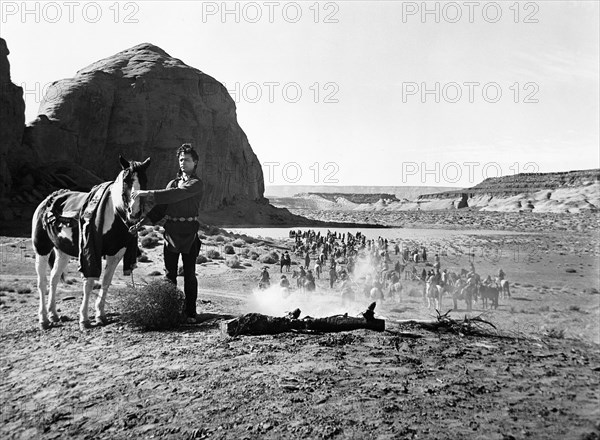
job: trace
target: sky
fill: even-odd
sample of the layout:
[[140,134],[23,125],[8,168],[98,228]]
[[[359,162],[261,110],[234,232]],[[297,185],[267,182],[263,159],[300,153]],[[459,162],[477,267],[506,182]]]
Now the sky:
[[395,186],[414,185],[470,187],[486,178],[525,172],[549,172],[600,168],[599,103],[599,34],[600,1],[421,2],[375,1],[301,2],[275,1],[254,2],[148,1],[122,2],[39,2],[1,1],[0,35],[8,42],[12,81],[24,88],[27,122],[34,119],[44,92],[52,81],[70,77],[89,64],[140,43],[149,42],[223,83],[236,102],[238,120],[262,166],[266,184]]

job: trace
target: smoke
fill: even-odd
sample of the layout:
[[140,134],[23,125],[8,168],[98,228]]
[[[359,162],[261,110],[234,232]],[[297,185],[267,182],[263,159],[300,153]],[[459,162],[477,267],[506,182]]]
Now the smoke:
[[301,289],[295,289],[287,291],[278,286],[272,286],[265,290],[255,289],[249,299],[245,307],[245,313],[254,312],[274,316],[281,316],[298,308],[302,311],[301,316],[322,317],[348,313],[349,316],[356,316],[365,311],[370,302],[355,288],[356,301],[342,303],[341,292],[334,290],[317,291],[303,293]]

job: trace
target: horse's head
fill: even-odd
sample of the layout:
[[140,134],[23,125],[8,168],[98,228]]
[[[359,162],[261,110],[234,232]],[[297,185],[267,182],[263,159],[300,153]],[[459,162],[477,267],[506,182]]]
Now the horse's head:
[[128,224],[133,224],[139,221],[151,208],[150,204],[141,198],[132,199],[131,195],[132,191],[145,190],[147,186],[147,181],[146,170],[150,164],[150,158],[147,158],[144,162],[128,161],[119,155],[119,159],[122,170],[115,181],[117,188],[120,186],[121,190],[120,208],[123,209]]

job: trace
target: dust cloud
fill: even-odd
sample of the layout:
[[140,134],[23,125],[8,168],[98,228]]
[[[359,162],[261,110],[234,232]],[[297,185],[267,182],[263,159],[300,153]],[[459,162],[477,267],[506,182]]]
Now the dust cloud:
[[304,292],[300,289],[286,291],[278,286],[273,286],[264,290],[255,289],[252,293],[245,306],[245,312],[248,313],[254,312],[272,316],[281,316],[298,308],[301,310],[301,317],[309,316],[314,317],[323,317],[348,313],[349,316],[359,316],[361,312],[365,311],[369,303],[367,299],[365,299],[356,292],[356,301],[344,303],[343,305],[342,300],[341,293],[337,291],[328,291],[318,290],[314,292]]

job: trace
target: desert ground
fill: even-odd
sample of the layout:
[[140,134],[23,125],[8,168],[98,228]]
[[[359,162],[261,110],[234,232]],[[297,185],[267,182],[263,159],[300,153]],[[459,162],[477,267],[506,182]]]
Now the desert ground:
[[[418,223],[448,230],[442,235],[402,241],[405,246],[425,245],[432,259],[435,249],[442,250],[441,267],[456,271],[473,263],[481,276],[494,275],[502,268],[511,284],[511,298],[500,298],[498,309],[484,309],[480,301],[467,313],[464,301],[447,315],[454,320],[477,316],[493,324],[484,335],[425,330],[414,322],[436,322],[437,312],[424,304],[419,284],[403,280],[404,289],[398,300],[387,299],[377,304],[376,316],[386,320],[386,332],[364,330],[336,333],[290,333],[262,336],[227,336],[218,328],[222,321],[247,312],[278,314],[300,307],[304,315],[325,316],[340,313],[359,314],[371,301],[359,294],[354,304],[342,307],[339,283],[330,290],[327,272],[317,280],[317,292],[309,295],[296,289],[285,299],[276,288],[258,292],[256,288],[261,267],[268,265],[272,284],[279,282],[280,265],[260,263],[261,256],[291,248],[293,240],[237,236],[215,228],[204,231],[201,255],[213,257],[197,265],[200,322],[167,331],[138,331],[120,320],[119,291],[132,283],[139,287],[164,275],[160,228],[147,228],[140,238],[144,254],[131,278],[118,268],[108,298],[109,325],[79,331],[78,318],[82,286],[75,259],[70,263],[65,282],[59,285],[58,308],[64,321],[43,332],[37,322],[38,299],[31,242],[24,233],[0,238],[1,437],[8,439],[234,438],[413,439],[600,439],[600,345],[599,244],[597,215],[562,217],[530,216],[514,223],[511,216],[470,213],[465,225],[506,230],[503,234],[469,236],[460,232],[461,222],[440,213],[421,214]],[[226,245],[235,243],[232,247],[241,267],[229,267],[234,254],[225,254]],[[441,312],[452,309],[452,300],[445,297]],[[302,258],[293,254],[292,270],[302,264]],[[403,226],[418,224],[409,216]],[[366,238],[377,239],[365,228]],[[419,272],[430,263],[418,263]],[[399,257],[390,252],[393,263]]]

